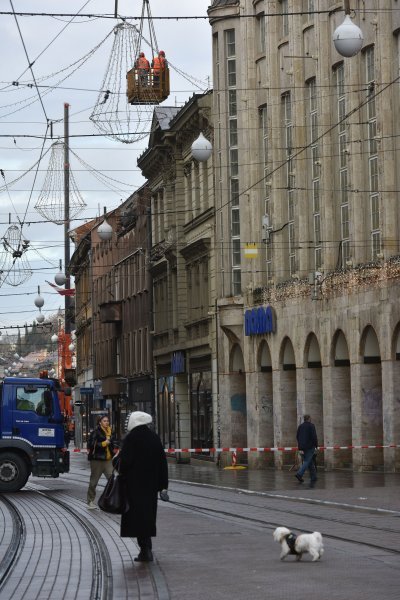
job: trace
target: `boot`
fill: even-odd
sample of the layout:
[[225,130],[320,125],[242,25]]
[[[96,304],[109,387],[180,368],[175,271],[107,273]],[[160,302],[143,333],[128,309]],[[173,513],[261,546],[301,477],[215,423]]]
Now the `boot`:
[[153,561],[152,546],[152,542],[150,537],[148,538],[139,538],[137,539],[140,549],[139,555],[134,559],[137,562],[149,562]]
[[138,555],[134,560],[134,561],[139,562],[152,562],[153,560],[153,556],[152,551],[148,548],[143,548],[145,549],[141,549]]

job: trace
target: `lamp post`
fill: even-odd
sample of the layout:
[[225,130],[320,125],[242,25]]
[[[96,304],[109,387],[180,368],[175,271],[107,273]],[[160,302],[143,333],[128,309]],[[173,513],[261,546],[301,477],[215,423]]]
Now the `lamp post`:
[[352,22],[350,15],[350,0],[344,0],[345,18],[341,25],[337,27],[333,35],[333,42],[338,53],[345,57],[353,57],[361,50],[363,43],[363,35],[361,29]]
[[192,156],[199,162],[206,162],[210,157],[212,153],[212,145],[209,140],[206,139],[202,133],[200,133],[198,138],[194,141],[191,147]]

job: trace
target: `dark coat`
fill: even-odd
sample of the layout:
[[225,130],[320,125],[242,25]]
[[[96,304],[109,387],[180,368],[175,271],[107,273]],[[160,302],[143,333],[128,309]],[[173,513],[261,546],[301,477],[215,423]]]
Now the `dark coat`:
[[297,432],[297,438],[298,446],[299,450],[304,451],[314,448],[318,448],[318,442],[315,425],[309,421],[305,421],[298,427]]
[[[103,430],[100,425],[90,433],[89,447],[88,460],[100,460],[104,461],[108,459],[107,458],[106,447],[102,447],[102,443],[106,441],[106,436]],[[110,440],[110,445],[108,446],[112,457],[114,453],[116,448],[115,443],[115,438],[112,433]]]
[[120,462],[119,471],[121,475],[125,477],[130,509],[121,518],[121,537],[156,537],[156,524],[158,492],[168,488],[168,468],[165,453],[159,437],[145,425],[140,425],[131,430],[125,438],[120,454]]

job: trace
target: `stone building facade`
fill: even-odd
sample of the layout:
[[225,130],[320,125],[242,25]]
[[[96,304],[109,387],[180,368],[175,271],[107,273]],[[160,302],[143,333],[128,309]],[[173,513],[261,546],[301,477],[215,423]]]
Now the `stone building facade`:
[[73,231],[76,247],[71,260],[70,269],[75,278],[77,300],[76,305],[77,374],[78,387],[93,388],[95,396],[96,381],[101,384],[101,398],[91,398],[88,406],[94,410],[108,408],[116,431],[122,436],[126,415],[132,410],[143,410],[155,415],[152,349],[152,308],[151,277],[148,267],[149,260],[150,198],[148,189],[145,184],[117,208],[106,215],[107,222],[113,227],[111,240],[102,240],[98,234],[98,227],[103,221],[103,217]]
[[156,386],[157,428],[165,446],[180,448],[212,446],[214,426],[213,397],[216,393],[216,332],[213,318],[215,297],[214,202],[212,160],[197,162],[191,154],[191,146],[201,131],[210,139],[212,133],[211,124],[212,94],[194,94],[182,108],[162,106],[155,108],[148,149],[139,157],[138,164],[147,180],[151,195],[152,234],[150,258],[150,269],[153,281],[153,354]]
[[[278,447],[296,445],[296,429],[304,413],[310,413],[317,428],[320,445],[347,447],[319,453],[327,468],[344,467],[356,470],[379,469],[400,470],[400,450],[390,446],[400,445],[400,308],[398,299],[400,278],[399,148],[398,139],[400,100],[398,77],[400,65],[400,15],[396,0],[353,0],[354,19],[364,34],[363,50],[353,58],[342,58],[334,48],[331,35],[344,18],[343,5],[331,0],[214,0],[209,10],[213,41],[214,91],[214,142],[216,205],[217,303],[219,394],[215,401],[221,417],[222,446]],[[250,453],[239,457],[253,466],[293,464],[293,453]],[[350,449],[367,444],[374,448]]]

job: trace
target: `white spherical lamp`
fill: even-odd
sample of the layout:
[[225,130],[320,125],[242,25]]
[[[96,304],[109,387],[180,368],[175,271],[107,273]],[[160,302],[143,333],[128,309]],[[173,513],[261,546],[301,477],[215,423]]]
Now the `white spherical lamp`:
[[337,27],[333,35],[333,41],[336,49],[339,54],[345,57],[353,57],[361,50],[363,43],[363,35],[360,28],[352,22],[350,15],[346,15],[342,24]]
[[202,133],[200,133],[199,137],[194,141],[191,147],[191,152],[194,159],[200,162],[206,162],[210,157],[212,153],[212,144],[206,139]]
[[34,303],[37,308],[39,308],[43,307],[44,304],[44,300],[42,296],[39,295],[35,298]]
[[102,241],[109,241],[112,237],[112,228],[110,224],[109,224],[105,219],[99,227],[98,226],[97,232],[99,236]]
[[35,318],[38,324],[39,322],[40,324],[44,322],[45,318],[45,317],[40,311],[36,316]]
[[51,337],[51,341],[52,343],[56,343],[58,340],[58,336],[57,334],[53,334]]
[[55,275],[54,280],[57,285],[61,286],[65,284],[67,279],[65,275],[62,271],[60,271]]
[[68,347],[71,352],[73,352],[75,349],[75,347],[73,343],[71,343]]

